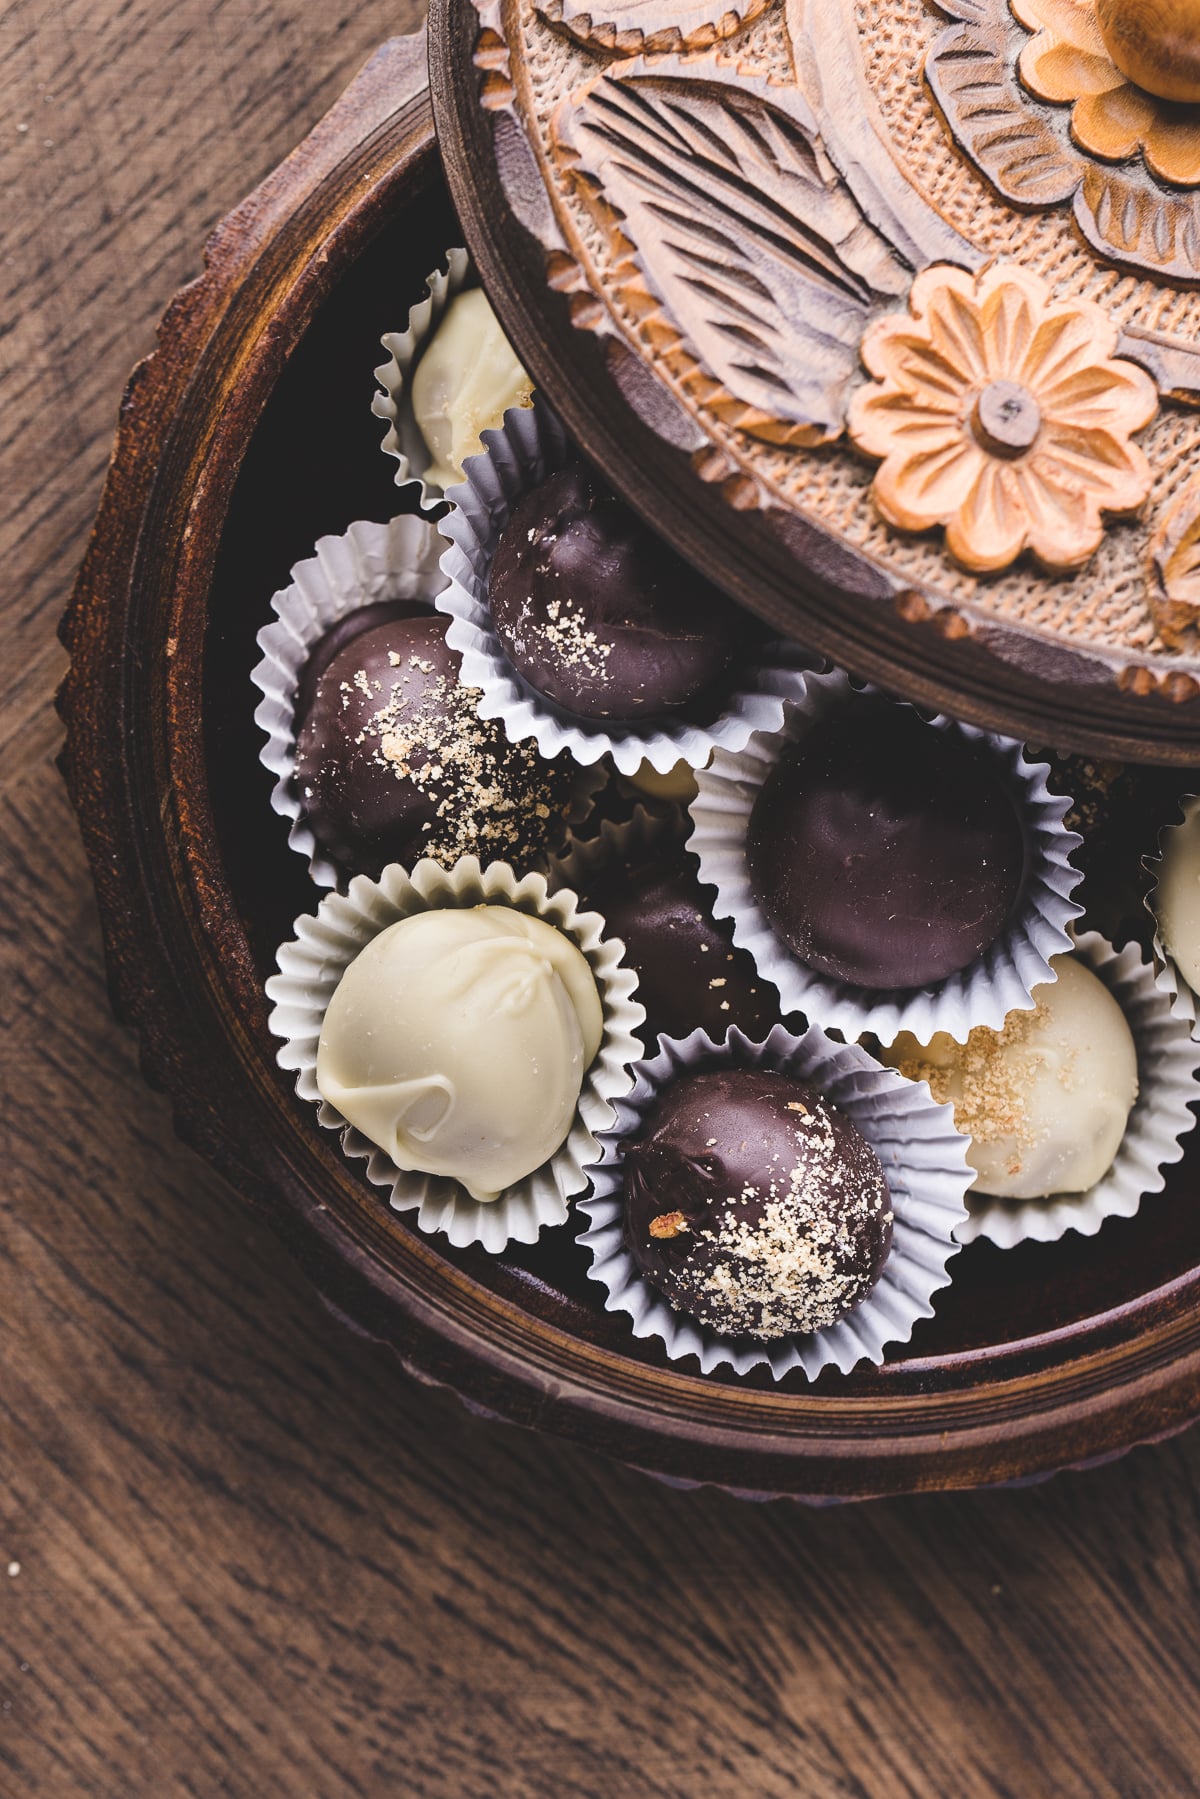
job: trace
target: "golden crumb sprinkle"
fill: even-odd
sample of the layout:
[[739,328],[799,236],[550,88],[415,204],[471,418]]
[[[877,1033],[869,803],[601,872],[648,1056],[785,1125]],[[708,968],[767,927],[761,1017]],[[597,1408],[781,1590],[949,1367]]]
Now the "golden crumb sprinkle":
[[[417,654],[404,658],[390,651],[389,664],[402,671],[385,694],[377,683],[377,704],[355,741],[398,780],[408,780],[432,802],[436,817],[423,852],[448,866],[464,854],[477,853],[484,859],[508,853],[521,841],[530,821],[565,816],[570,800],[570,785],[561,772],[542,759],[533,743],[511,744],[497,726],[478,717],[479,690],[437,674],[432,663]],[[424,677],[416,693],[408,692],[405,675],[409,669]],[[363,694],[372,692],[365,670],[360,669],[352,679]]]
[[1028,1118],[1027,1099],[1036,1073],[1046,1060],[1043,1050],[1028,1041],[1048,1020],[1048,1008],[1041,1002],[1034,1009],[1010,1014],[999,1032],[987,1027],[974,1028],[949,1067],[914,1058],[898,1062],[898,1071],[910,1080],[927,1082],[935,1102],[953,1104],[956,1129],[980,1143],[1010,1141],[1020,1148],[1031,1149],[1039,1139]]

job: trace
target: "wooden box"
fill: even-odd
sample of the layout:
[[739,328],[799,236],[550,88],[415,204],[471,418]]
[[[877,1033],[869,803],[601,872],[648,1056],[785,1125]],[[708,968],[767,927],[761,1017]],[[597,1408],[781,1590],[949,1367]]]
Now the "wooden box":
[[844,1498],[1034,1478],[1174,1432],[1200,1412],[1200,1146],[1195,1145],[1133,1221],[1110,1221],[1097,1238],[1001,1253],[980,1242],[964,1253],[936,1314],[884,1368],[817,1380],[692,1376],[605,1312],[569,1231],[495,1258],[419,1235],[346,1163],[277,1067],[262,987],[277,945],[312,894],[268,800],[270,779],[260,767],[249,675],[271,594],[319,534],[392,511],[396,493],[369,406],[379,335],[402,320],[426,273],[461,233],[439,167],[426,81],[423,38],[388,43],[311,137],[213,234],[204,275],[176,298],[163,321],[158,350],[131,378],[101,510],[62,633],[72,659],[60,702],[68,734],[63,764],[95,874],[116,1008],[139,1036],[147,1079],[170,1094],[180,1133],[267,1217],[328,1302],[355,1327],[391,1345],[406,1368],[492,1415],[564,1435],[678,1482],[715,1482],[744,1494]]

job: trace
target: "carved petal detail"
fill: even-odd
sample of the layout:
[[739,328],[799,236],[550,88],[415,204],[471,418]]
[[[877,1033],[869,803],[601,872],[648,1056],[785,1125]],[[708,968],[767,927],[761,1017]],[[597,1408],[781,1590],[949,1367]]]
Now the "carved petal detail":
[[645,52],[671,52],[708,49],[731,36],[762,13],[772,0],[674,0],[538,0],[538,10],[550,21],[563,27],[580,41],[629,55]]
[[1084,238],[1102,255],[1139,266],[1162,278],[1195,280],[1200,269],[1200,192],[1173,195],[1149,186],[1138,171],[1127,172],[1093,164],[1085,169],[1073,209]]
[[1174,648],[1183,647],[1183,639],[1200,625],[1200,481],[1192,480],[1165,513],[1153,535],[1150,545],[1152,576],[1150,587],[1151,606],[1161,637]]
[[947,548],[966,568],[986,572],[1006,567],[1027,547],[1048,568],[1067,571],[1083,565],[1100,544],[1106,514],[1130,513],[1144,501],[1152,479],[1146,456],[1130,438],[1153,418],[1158,404],[1155,385],[1139,367],[1114,357],[1117,329],[1101,308],[1088,301],[1054,301],[1044,281],[1016,265],[994,264],[978,277],[951,267],[930,267],[913,282],[909,311],[873,323],[863,343],[863,361],[876,380],[855,394],[847,426],[858,448],[881,461],[872,492],[886,521],[907,531],[945,527]]
[[561,106],[554,128],[561,149],[620,219],[620,231],[632,247],[622,296],[648,327],[681,343],[720,391],[704,396],[740,428],[770,441],[813,445],[836,437],[842,429],[847,390],[857,371],[860,338],[871,317],[907,291],[913,271],[866,220],[826,156],[801,98],[744,77],[737,88],[714,77],[719,65],[670,60],[622,65],[584,88]]
[[924,66],[927,82],[956,142],[1006,199],[1027,209],[1073,200],[1075,218],[1088,243],[1104,258],[1166,280],[1196,280],[1200,272],[1200,187],[1162,186],[1149,170],[1174,183],[1200,182],[1200,136],[1192,125],[1180,129],[1171,110],[1146,102],[1094,53],[1100,36],[1091,33],[1092,8],[1080,0],[1003,0],[937,0],[941,10],[962,21],[944,30],[931,46]]
[[991,8],[993,17],[952,27],[940,35],[929,51],[925,71],[931,89],[957,140],[1003,195],[1019,205],[1032,207],[1059,203],[1071,197],[1080,183],[1080,161],[1041,111],[1031,103],[1015,78],[1015,52],[1024,35],[1015,27],[1002,0]]

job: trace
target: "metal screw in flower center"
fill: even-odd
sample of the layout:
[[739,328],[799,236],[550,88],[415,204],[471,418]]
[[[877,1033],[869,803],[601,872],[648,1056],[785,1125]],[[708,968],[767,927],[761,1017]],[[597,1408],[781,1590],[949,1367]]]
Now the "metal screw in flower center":
[[1131,81],[1159,99],[1186,104],[1200,103],[1200,0],[1095,0],[1095,15],[1106,48],[1115,66]]
[[970,417],[972,431],[979,445],[991,454],[1006,459],[1016,458],[1031,449],[1041,429],[1041,412],[1032,394],[1022,384],[1006,379],[997,379],[988,383],[976,396]]

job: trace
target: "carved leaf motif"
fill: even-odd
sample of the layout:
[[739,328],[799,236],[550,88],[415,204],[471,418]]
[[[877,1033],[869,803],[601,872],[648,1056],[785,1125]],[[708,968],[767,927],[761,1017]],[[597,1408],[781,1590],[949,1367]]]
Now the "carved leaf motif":
[[659,64],[604,76],[564,104],[556,120],[556,136],[622,220],[635,254],[631,275],[704,368],[744,409],[740,427],[768,440],[812,444],[832,439],[842,428],[848,387],[857,369],[859,343],[870,316],[906,291],[914,274],[867,221],[831,166],[799,105],[789,112],[750,91]]
[[772,0],[668,0],[539,0],[538,9],[547,20],[564,28],[580,41],[629,54],[709,49],[760,15]]
[[1087,241],[1105,257],[1146,269],[1159,276],[1194,281],[1200,271],[1200,192],[1170,193],[1149,182],[1140,169],[1129,173],[1092,165],[1085,172],[1074,206],[1076,220]]
[[1193,480],[1168,510],[1156,530],[1149,546],[1153,575],[1150,587],[1151,607],[1161,636],[1173,648],[1185,647],[1185,637],[1200,624],[1200,482]]
[[931,46],[925,66],[925,76],[957,142],[1007,199],[1029,208],[1063,202],[1073,194],[1081,178],[1080,160],[1063,141],[1042,109],[1032,104],[1015,78],[1016,50],[1028,38],[1013,22],[1001,0],[981,5],[979,22],[950,27]]

